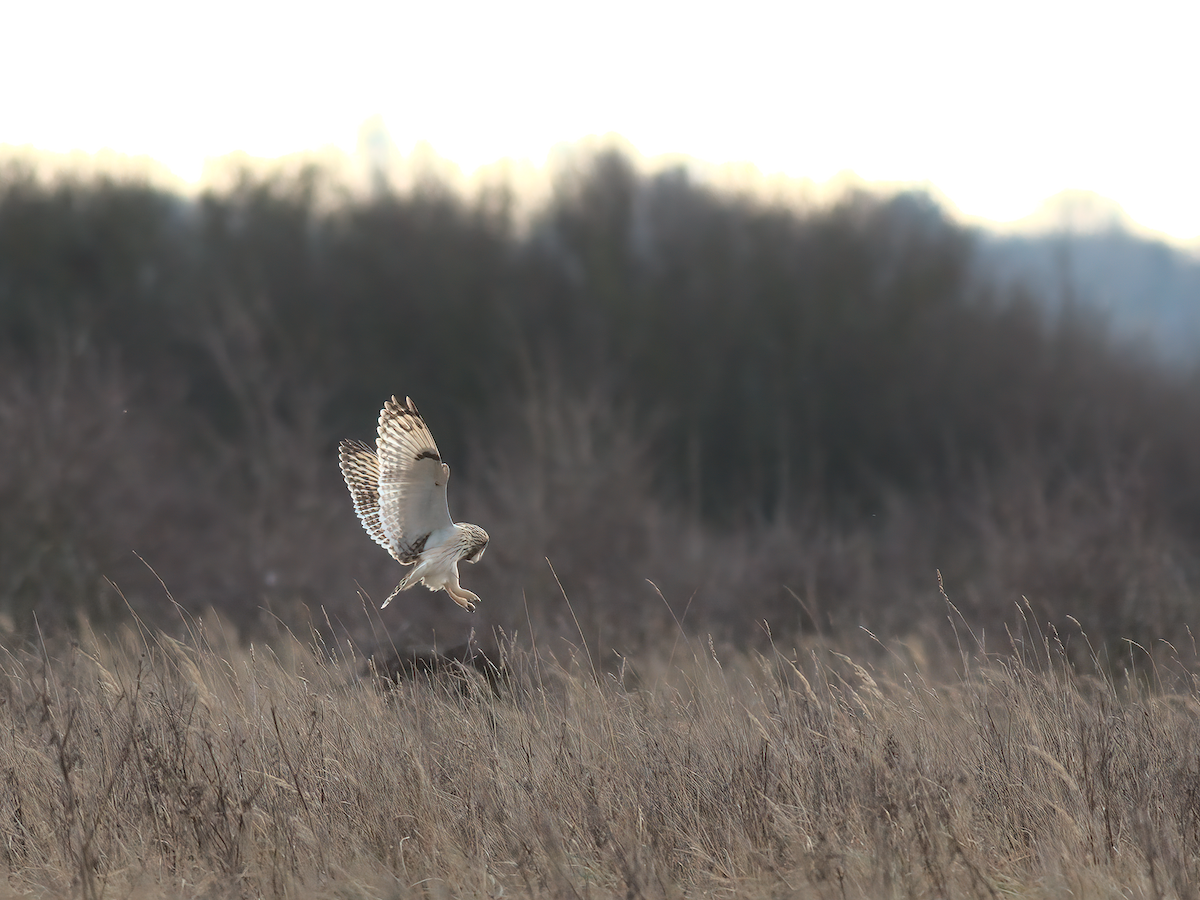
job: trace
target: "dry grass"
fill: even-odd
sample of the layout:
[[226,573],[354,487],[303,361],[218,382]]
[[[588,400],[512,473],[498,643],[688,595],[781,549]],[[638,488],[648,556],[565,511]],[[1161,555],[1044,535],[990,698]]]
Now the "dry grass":
[[239,646],[219,620],[194,620],[182,641],[143,629],[7,651],[0,683],[0,819],[9,892],[92,897],[719,896],[916,897],[1195,896],[1200,879],[1200,702],[1194,664],[1173,653],[1114,679],[1083,673],[1068,664],[1067,641],[1025,628],[1004,654],[924,649],[915,641],[887,652],[864,641],[853,658],[824,643],[762,657],[729,657],[683,635],[664,658],[598,676],[585,647],[558,659],[505,643],[499,694],[474,670],[396,684],[377,678],[352,645],[281,638],[272,646]]

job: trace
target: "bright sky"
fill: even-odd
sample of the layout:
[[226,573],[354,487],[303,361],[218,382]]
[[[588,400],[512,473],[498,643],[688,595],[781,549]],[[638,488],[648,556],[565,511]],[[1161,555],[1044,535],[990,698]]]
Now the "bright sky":
[[10,0],[4,4],[0,40],[0,143],[149,155],[193,181],[207,159],[238,150],[265,157],[334,144],[353,153],[360,123],[379,113],[402,151],[422,139],[467,171],[505,156],[542,161],[554,143],[618,131],[646,156],[680,152],[712,162],[752,162],[764,172],[824,179],[847,169],[868,180],[929,182],[968,215],[1004,220],[1029,214],[1045,197],[1067,188],[1092,190],[1119,201],[1139,223],[1185,240],[1200,237],[1200,1],[1107,2],[926,0],[700,3],[691,0],[579,3],[557,0],[271,3],[248,0],[112,0],[80,2]]

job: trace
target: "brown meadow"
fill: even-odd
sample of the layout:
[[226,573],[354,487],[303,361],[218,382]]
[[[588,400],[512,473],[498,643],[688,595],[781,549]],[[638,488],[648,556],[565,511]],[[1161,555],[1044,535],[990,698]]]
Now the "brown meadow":
[[270,645],[239,645],[227,624],[212,616],[188,621],[182,641],[144,628],[7,650],[3,658],[0,813],[8,890],[14,894],[96,897],[721,896],[903,897],[1195,896],[1200,880],[1200,687],[1194,653],[1134,653],[1140,663],[1115,676],[1079,651],[1087,637],[1042,634],[1024,617],[1001,652],[988,652],[959,620],[960,646],[927,633],[886,649],[868,637],[839,643],[820,639],[762,655],[725,655],[711,639],[683,635],[661,658],[600,666],[583,644],[556,654],[506,637],[489,657],[492,678],[455,664],[399,683],[379,676],[382,666],[347,641],[281,636]]
[[[990,281],[978,268],[978,240],[923,196],[850,194],[826,208],[796,209],[719,192],[681,177],[647,178],[618,155],[601,154],[523,221],[500,191],[467,198],[437,186],[357,198],[313,173],[256,179],[190,200],[130,182],[47,181],[30,172],[0,171],[0,839],[9,894],[84,897],[728,896],[903,897],[1196,896],[1200,891],[1200,666],[1191,636],[1200,571],[1200,371],[1168,365],[1113,337],[1084,304]],[[452,512],[489,530],[493,548],[466,581],[485,601],[473,616],[422,589],[379,616],[372,610],[397,580],[397,565],[362,533],[336,465],[339,438],[370,438],[381,400],[412,394],[455,470]],[[460,644],[473,627],[482,642],[470,663],[393,647]]]

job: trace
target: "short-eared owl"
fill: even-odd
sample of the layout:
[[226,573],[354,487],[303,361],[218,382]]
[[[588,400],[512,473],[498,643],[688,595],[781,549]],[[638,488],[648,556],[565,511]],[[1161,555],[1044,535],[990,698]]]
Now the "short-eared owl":
[[385,608],[398,593],[422,581],[429,590],[444,589],[458,605],[472,612],[480,597],[460,586],[457,564],[461,559],[474,564],[482,557],[490,539],[484,529],[472,524],[455,524],[450,517],[447,500],[447,484],[451,468],[443,463],[432,436],[410,398],[401,403],[393,396],[380,411],[376,449],[360,441],[345,440],[340,443],[340,467],[365,531],[403,565],[416,565],[381,605]]

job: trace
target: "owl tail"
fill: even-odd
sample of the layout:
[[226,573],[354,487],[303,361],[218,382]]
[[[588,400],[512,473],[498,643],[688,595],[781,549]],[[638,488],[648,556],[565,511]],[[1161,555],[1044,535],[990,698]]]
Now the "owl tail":
[[380,608],[386,608],[397,595],[408,588],[412,579],[412,573],[411,573],[403,579],[383,602]]

